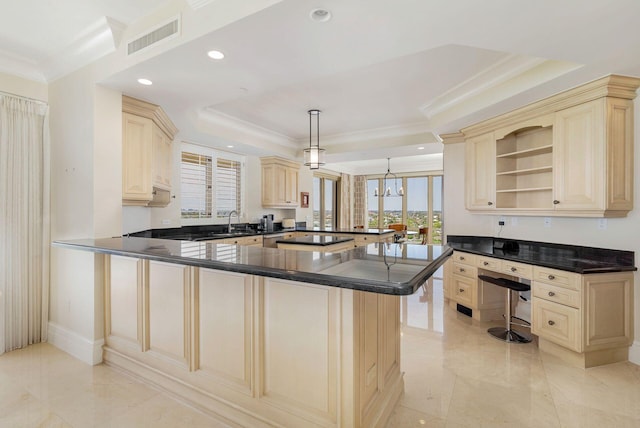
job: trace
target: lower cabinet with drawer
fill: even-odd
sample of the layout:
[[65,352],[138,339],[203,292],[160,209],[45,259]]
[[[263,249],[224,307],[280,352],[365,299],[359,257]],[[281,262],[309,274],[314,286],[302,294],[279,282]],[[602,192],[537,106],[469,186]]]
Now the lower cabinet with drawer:
[[633,340],[633,273],[629,272],[590,274],[581,275],[574,273],[545,268],[533,267],[534,279],[532,286],[533,293],[532,306],[532,333],[538,336],[540,349],[551,353],[582,367],[588,367],[627,360],[629,347]]
[[505,307],[505,290],[477,279],[479,274],[506,277],[512,279],[523,278],[531,280],[531,332],[538,337],[538,345],[541,350],[555,355],[570,363],[582,367],[588,367],[628,360],[629,347],[633,341],[633,272],[621,272],[582,274],[458,251],[455,251],[445,267],[445,296],[454,310],[459,304],[471,309],[473,318],[480,321],[501,320]]
[[481,321],[487,321],[501,319],[505,306],[505,291],[495,286],[478,280],[479,268],[498,268],[500,260],[459,252],[454,252],[450,265],[451,278],[448,284],[448,291],[445,291],[445,297],[449,298],[449,305],[456,310],[458,304],[471,310],[471,318]]

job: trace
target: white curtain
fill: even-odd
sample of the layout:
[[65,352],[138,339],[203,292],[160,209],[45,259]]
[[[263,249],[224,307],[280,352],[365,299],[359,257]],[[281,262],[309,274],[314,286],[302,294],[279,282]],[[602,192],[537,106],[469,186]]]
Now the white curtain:
[[48,320],[49,250],[49,189],[47,105],[41,102],[0,93],[0,354],[15,349],[46,340],[46,328]]

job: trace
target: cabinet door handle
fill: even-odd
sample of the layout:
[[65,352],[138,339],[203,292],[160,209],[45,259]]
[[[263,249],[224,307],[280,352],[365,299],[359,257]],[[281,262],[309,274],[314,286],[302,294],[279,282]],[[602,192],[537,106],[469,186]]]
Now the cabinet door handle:
[[509,269],[513,272],[516,272],[517,270],[517,268],[513,267],[512,267]]
[[460,288],[459,291],[461,293],[465,292],[464,291],[464,289]]
[[555,296],[555,293],[551,291],[549,293],[548,291],[548,296],[552,297]]
[[553,204],[556,205],[560,203],[560,201],[558,200],[553,200]]
[[485,261],[483,263],[484,266],[488,266],[489,264],[489,262]]
[[555,278],[555,276],[553,275],[548,275],[548,279],[550,280],[554,280]]
[[555,323],[553,320],[549,320],[548,323],[551,327],[552,326],[556,324]]
[[493,205],[493,202],[490,201],[486,204],[489,206]]
[[462,256],[460,256],[460,260],[462,261],[466,259]]

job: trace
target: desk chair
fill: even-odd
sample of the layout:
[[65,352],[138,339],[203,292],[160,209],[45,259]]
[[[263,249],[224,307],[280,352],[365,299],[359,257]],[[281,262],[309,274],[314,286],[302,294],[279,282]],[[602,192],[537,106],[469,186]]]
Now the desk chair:
[[[488,329],[488,333],[493,336],[506,342],[521,343],[528,343],[532,340],[531,336],[521,332],[517,332],[511,328],[514,325],[529,327],[528,322],[512,315],[511,311],[512,307],[512,302],[511,297],[512,291],[520,292],[529,291],[531,286],[516,281],[504,278],[498,278],[485,275],[478,275],[478,279],[507,289],[507,306],[505,316],[506,323],[504,327],[494,327]],[[513,319],[521,320],[524,324],[513,322]]]

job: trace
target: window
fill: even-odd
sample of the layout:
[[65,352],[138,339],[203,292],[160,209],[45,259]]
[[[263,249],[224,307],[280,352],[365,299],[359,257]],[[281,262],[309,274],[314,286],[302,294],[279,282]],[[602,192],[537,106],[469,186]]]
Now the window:
[[190,224],[204,223],[199,219],[207,219],[208,224],[217,219],[226,219],[231,211],[238,211],[239,217],[243,210],[243,199],[244,191],[243,168],[244,158],[230,153],[219,152],[205,147],[184,143],[181,159],[181,218],[194,220]]
[[188,152],[182,152],[181,169],[181,218],[212,218],[212,157]]
[[313,179],[313,193],[312,197],[313,205],[313,227],[337,228],[338,214],[338,204],[337,200],[339,179],[336,177],[331,177],[324,175],[316,174]]
[[399,223],[407,225],[408,239],[409,243],[442,243],[442,175],[430,175],[424,176],[414,175],[402,176],[398,175],[398,188],[401,184],[405,191],[405,197],[393,196],[377,197],[373,194],[381,194],[384,184],[382,178],[371,178],[367,180],[368,228],[385,228],[390,224]]
[[217,217],[227,217],[231,211],[241,212],[241,186],[242,182],[241,177],[241,163],[237,161],[220,158],[218,158],[217,163],[216,195]]

